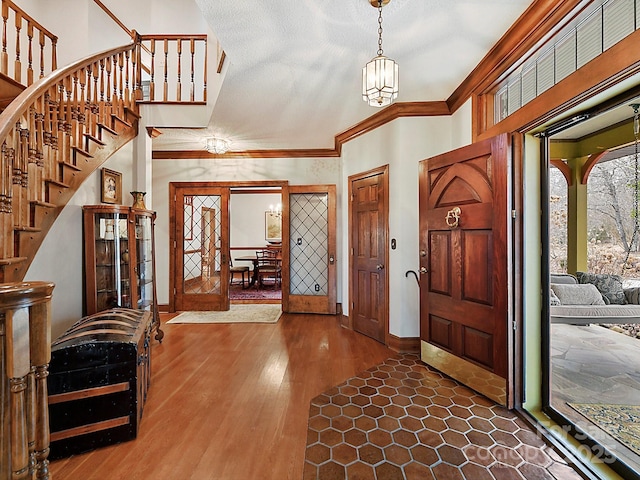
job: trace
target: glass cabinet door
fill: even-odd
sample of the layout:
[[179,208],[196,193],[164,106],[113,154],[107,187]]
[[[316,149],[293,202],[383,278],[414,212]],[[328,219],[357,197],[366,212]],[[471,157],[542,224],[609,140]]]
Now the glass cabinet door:
[[153,218],[147,215],[135,214],[135,237],[136,259],[135,271],[137,278],[137,309],[143,309],[148,310],[152,308],[154,304],[153,274],[154,272],[153,265],[152,234]]
[[129,260],[130,260],[128,227],[127,223],[128,215],[120,213],[96,213],[94,222],[95,254],[96,298],[97,310],[99,311],[115,307],[131,308],[132,304],[131,293],[131,285]]

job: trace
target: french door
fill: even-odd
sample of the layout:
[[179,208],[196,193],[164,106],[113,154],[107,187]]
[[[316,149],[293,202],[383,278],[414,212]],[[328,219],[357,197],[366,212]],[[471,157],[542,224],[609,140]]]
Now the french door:
[[312,186],[288,186],[283,188],[283,258],[289,259],[288,268],[283,268],[283,311],[294,313],[307,313],[336,314],[336,185],[314,185]]
[[229,310],[229,304],[229,198],[229,188],[193,183],[189,184],[170,184],[171,207],[170,246],[172,262],[170,268],[170,288],[172,293],[173,310],[181,311],[190,310]]
[[513,342],[509,307],[511,245],[508,240],[509,224],[509,165],[510,147],[507,135],[501,135],[420,162],[419,190],[420,226],[420,256],[421,286],[420,290],[421,352],[422,360],[501,404],[508,405],[513,401],[510,394],[513,359]]

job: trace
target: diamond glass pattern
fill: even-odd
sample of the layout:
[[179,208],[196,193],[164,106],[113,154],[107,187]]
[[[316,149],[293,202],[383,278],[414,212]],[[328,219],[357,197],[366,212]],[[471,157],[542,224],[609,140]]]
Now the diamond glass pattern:
[[328,295],[328,195],[324,193],[291,194],[290,199],[290,295],[304,295],[323,296]]
[[[220,277],[220,258],[221,202],[221,196],[210,195],[212,196],[193,196],[192,206],[193,210],[192,216],[193,222],[191,239],[184,237],[184,293],[193,294],[219,294],[221,290]],[[187,232],[187,225],[185,225],[185,235]]]

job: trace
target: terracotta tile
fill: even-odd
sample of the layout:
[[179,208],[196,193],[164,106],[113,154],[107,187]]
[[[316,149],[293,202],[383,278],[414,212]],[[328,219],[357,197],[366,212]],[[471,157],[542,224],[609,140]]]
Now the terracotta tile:
[[493,456],[499,463],[516,467],[523,463],[522,459],[515,449],[514,449],[500,445],[496,445],[492,447],[491,446],[490,450]]
[[344,385],[339,388],[340,393],[348,397],[354,396],[358,393],[358,389],[354,386],[350,385]]
[[416,388],[416,393],[419,395],[426,396],[424,397],[430,398],[436,396],[436,393],[434,389],[429,386],[424,386]]
[[[411,399],[406,396],[402,394],[399,394],[392,397],[391,398],[391,402],[395,405],[403,406],[404,407],[408,406],[412,404]],[[397,390],[400,391],[400,389]]]
[[489,468],[492,474],[496,480],[525,480],[523,476],[513,467],[501,464],[495,464]]
[[441,445],[444,441],[442,437],[439,433],[428,430],[424,430],[417,433],[420,443],[427,446],[434,447]]
[[342,433],[336,430],[332,429],[328,429],[320,432],[320,443],[329,446],[334,446],[343,441]]
[[492,465],[496,461],[491,452],[488,448],[482,447],[475,445],[470,445],[463,448],[463,452],[465,456],[469,461],[481,466],[486,467]]
[[455,431],[447,430],[441,434],[445,443],[454,446],[458,448],[463,448],[470,443],[465,435]]
[[392,434],[395,442],[406,447],[410,447],[418,443],[416,436],[413,432],[409,432],[404,430],[398,430]]
[[434,480],[433,474],[430,468],[420,463],[415,462],[411,462],[403,466],[403,470],[405,475],[406,480]]
[[319,406],[325,405],[329,403],[330,403],[330,397],[326,395],[322,394],[314,398],[311,402],[312,405]]
[[[470,407],[475,404],[472,401],[469,397],[462,394],[457,393],[451,398],[455,405],[457,405],[463,407]],[[454,391],[456,391],[457,392],[455,388]]]
[[446,397],[441,395],[435,395],[435,396],[431,398],[432,402],[436,405],[439,405],[443,407],[449,407],[453,405],[453,403],[450,397]]
[[408,449],[404,447],[395,444],[387,446],[383,449],[386,460],[396,465],[401,466],[411,461],[411,456]]
[[318,480],[345,480],[346,476],[345,467],[334,462],[330,462],[320,466],[318,470]]
[[365,464],[361,462],[357,462],[347,467],[347,478],[350,480],[376,480],[375,476],[375,472],[372,466]]
[[359,388],[359,392],[361,395],[370,396],[371,396],[377,393],[377,390],[374,388],[370,386],[364,386]]
[[338,463],[345,466],[355,461],[358,457],[357,450],[353,446],[343,443],[338,445],[331,449],[331,455],[333,460]]
[[426,466],[430,466],[438,463],[440,459],[435,449],[421,444],[412,447],[409,451],[414,461]]
[[362,395],[357,395],[351,398],[351,403],[363,407],[370,404],[370,398],[366,396]]
[[372,418],[364,416],[362,416],[355,419],[355,426],[356,428],[365,432],[375,429],[377,425],[376,421]]
[[384,457],[381,449],[371,444],[367,444],[359,447],[358,452],[359,459],[364,462],[374,465],[382,461]]
[[424,428],[423,423],[419,420],[415,418],[411,417],[404,417],[400,419],[400,423],[405,430],[416,432],[421,430]]
[[494,480],[494,479],[490,472],[484,467],[472,463],[468,463],[461,467],[462,472],[466,479],[481,480]]
[[373,374],[374,377],[380,379],[386,379],[390,378],[390,375],[386,372],[382,371],[378,371]]
[[448,445],[442,445],[436,449],[438,454],[442,461],[450,464],[459,466],[466,462],[466,458],[462,450],[458,448]]
[[329,460],[330,456],[330,449],[326,446],[318,444],[311,446],[307,448],[306,453],[306,459],[316,465],[318,465]]
[[318,467],[306,461],[304,466],[303,473],[303,480],[317,480],[318,472]]
[[316,431],[321,431],[329,427],[330,425],[330,421],[328,418],[320,416],[315,416],[315,417],[309,419],[309,428],[310,428]]
[[380,447],[384,447],[391,444],[393,440],[390,433],[383,430],[377,430],[370,431],[367,436],[370,443]]
[[433,467],[432,471],[435,479],[440,480],[465,480],[462,474],[458,468],[445,463],[441,463]]
[[550,472],[556,480],[581,480],[582,478],[577,472],[567,465],[564,465],[559,463],[555,463],[548,467],[549,474]]
[[486,433],[475,430],[466,433],[465,435],[468,439],[470,443],[476,445],[480,446],[489,447],[494,444],[494,440]]
[[350,404],[343,407],[342,410],[343,415],[348,416],[346,417],[354,418],[358,417],[362,415],[362,407],[357,406],[357,405]]
[[488,433],[496,429],[495,428],[492,423],[487,420],[483,418],[477,417],[473,417],[467,420],[470,425],[476,430]]
[[445,422],[450,429],[463,433],[467,432],[472,429],[469,424],[466,420],[455,417],[452,417],[445,419]]
[[530,430],[520,430],[514,434],[523,444],[531,445],[529,446],[543,447],[547,444],[534,432]]
[[409,415],[420,420],[428,415],[428,411],[427,410],[424,406],[414,404],[407,407],[406,408],[407,415]]
[[377,479],[392,480],[404,480],[404,476],[402,471],[400,467],[386,463],[376,466],[375,467]]
[[449,410],[452,415],[458,418],[465,419],[472,417],[472,414],[470,410],[456,403],[454,399],[452,398],[454,405],[448,408]]
[[[355,378],[352,378],[347,381],[348,385],[350,385],[354,387],[360,387],[366,384],[364,379],[357,377],[353,377]],[[385,377],[380,377],[383,378]]]
[[395,418],[400,418],[406,415],[406,410],[402,407],[395,405],[391,405],[384,407],[384,411],[386,415]]
[[320,407],[312,404],[310,407],[309,412],[309,417],[311,417],[319,414],[320,412]]
[[520,441],[517,437],[510,433],[505,432],[498,430],[491,432],[491,436],[498,444],[514,448],[520,445]]
[[367,385],[374,388],[381,387],[384,383],[381,379],[375,378],[371,378],[366,380],[366,385]]
[[346,416],[341,415],[331,419],[331,426],[336,430],[343,432],[349,430],[353,427],[354,423],[353,419]]
[[385,385],[378,388],[378,391],[379,395],[383,395],[389,397],[393,396],[397,394],[397,390],[396,389],[385,384]]
[[552,461],[547,455],[544,450],[538,447],[523,444],[516,448],[518,452],[525,462],[536,465],[542,467],[546,467],[552,463]]
[[337,394],[331,398],[331,403],[335,405],[342,406],[343,406],[349,403],[350,401],[349,397],[346,396],[342,394]]
[[365,433],[359,430],[354,429],[344,433],[344,441],[349,444],[355,447],[358,447],[367,443],[367,437]]
[[490,420],[493,425],[500,430],[508,432],[513,433],[519,430],[519,426],[512,420],[508,420],[500,417],[496,417]]
[[383,409],[379,407],[374,405],[370,405],[363,408],[363,414],[367,416],[372,418],[376,418],[380,417],[384,415]]
[[307,445],[310,445],[314,443],[317,443],[319,438],[319,433],[316,431],[308,428],[307,433]]
[[443,419],[448,417],[450,416],[450,412],[445,408],[441,406],[434,405],[427,407],[429,414],[429,415]]
[[493,418],[494,416],[493,412],[490,409],[485,406],[477,404],[476,404],[472,406],[471,405],[470,409],[472,413],[476,416],[484,418],[489,419]]
[[544,468],[540,466],[534,465],[530,463],[526,463],[521,466],[518,469],[521,474],[525,479],[530,480],[555,480],[553,476]]
[[436,418],[434,415],[429,417],[425,418],[421,421],[426,428],[436,432],[441,432],[447,429],[447,426],[445,422],[439,418]]
[[340,414],[341,412],[341,408],[335,405],[331,404],[321,407],[321,414],[326,417],[330,417],[328,418],[334,417]]
[[398,420],[394,418],[388,416],[384,416],[376,420],[379,428],[388,432],[392,432],[400,428],[400,424]]
[[389,397],[381,395],[376,395],[371,398],[371,403],[374,405],[382,407],[386,406],[391,404],[391,401]]

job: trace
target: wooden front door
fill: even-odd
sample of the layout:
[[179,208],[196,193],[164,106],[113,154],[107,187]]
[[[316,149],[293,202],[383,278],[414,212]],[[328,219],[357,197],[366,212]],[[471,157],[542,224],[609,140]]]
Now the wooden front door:
[[509,142],[506,134],[420,162],[419,192],[420,214],[420,258],[421,278],[420,307],[422,360],[502,404],[509,403],[508,388],[512,351],[509,333],[510,317],[508,308],[510,251],[508,241],[509,213]]
[[170,196],[173,200],[171,211],[170,244],[171,265],[170,272],[170,286],[173,296],[174,311],[203,310],[229,310],[229,189],[225,187],[211,187],[198,185],[177,187],[170,184]]
[[386,337],[388,330],[388,277],[387,273],[388,201],[388,166],[349,178],[350,194],[350,221],[351,237],[350,280],[351,316],[354,330],[386,344]]

